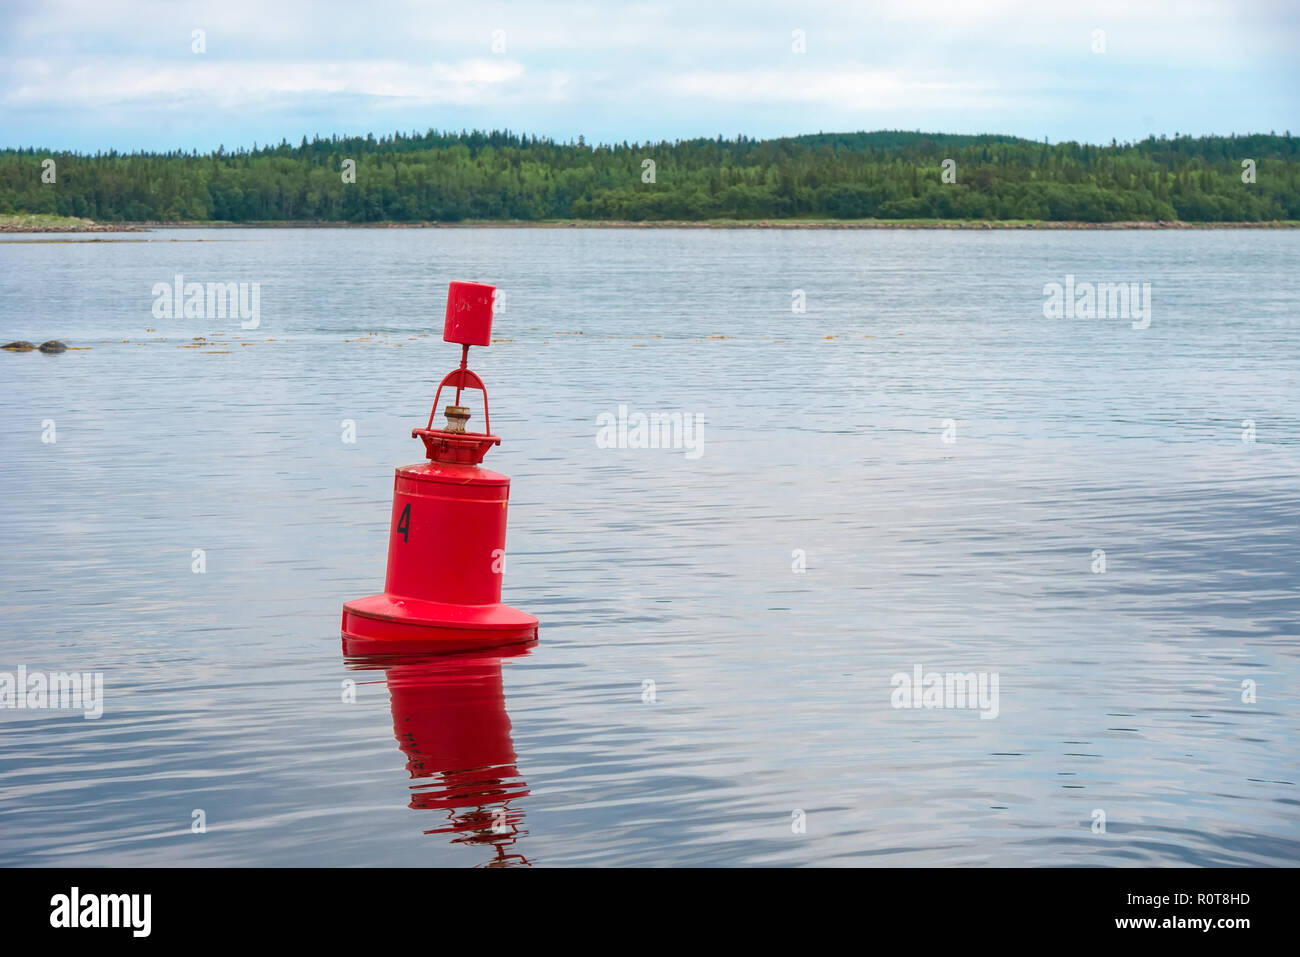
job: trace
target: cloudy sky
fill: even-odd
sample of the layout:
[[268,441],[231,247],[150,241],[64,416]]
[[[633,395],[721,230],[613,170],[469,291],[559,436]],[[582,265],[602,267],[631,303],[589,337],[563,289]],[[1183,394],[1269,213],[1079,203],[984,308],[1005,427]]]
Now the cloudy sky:
[[0,0],[0,145],[71,149],[215,149],[323,134],[494,127],[599,142],[895,128],[1106,142],[1156,135],[1300,130],[1300,4],[1287,0],[1143,3],[908,0],[904,2],[568,2],[416,2],[412,0],[216,0],[207,3],[98,0]]

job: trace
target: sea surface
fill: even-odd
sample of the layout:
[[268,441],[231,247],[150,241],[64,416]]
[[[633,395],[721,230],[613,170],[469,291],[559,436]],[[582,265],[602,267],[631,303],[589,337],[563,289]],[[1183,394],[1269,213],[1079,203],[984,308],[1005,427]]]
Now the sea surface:
[[[0,353],[0,672],[102,674],[102,712],[0,707],[0,865],[1014,865],[1300,865],[1300,231],[861,231],[530,229],[160,229],[141,234],[0,236],[0,340],[66,340],[66,354]],[[470,364],[487,382],[498,447],[484,464],[513,477],[504,600],[541,618],[540,643],[517,654],[380,662],[343,660],[338,627],[342,602],[382,590],[394,467],[423,458],[409,430],[427,419],[435,383],[460,357],[440,336],[448,281],[489,281],[502,289],[490,348],[471,349]],[[154,287],[192,281],[258,284],[257,327],[228,316],[166,317]],[[1045,286],[1149,282],[1149,316],[1045,317]],[[691,415],[692,448],[606,447],[597,421],[621,411]],[[997,697],[974,702],[906,690],[915,674],[972,675]]]

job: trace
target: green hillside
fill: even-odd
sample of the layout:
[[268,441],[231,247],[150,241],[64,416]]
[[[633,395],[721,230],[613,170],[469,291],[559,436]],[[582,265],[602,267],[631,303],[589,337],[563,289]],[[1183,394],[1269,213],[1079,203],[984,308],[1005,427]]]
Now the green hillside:
[[[586,145],[499,132],[429,133],[321,139],[231,152],[74,155],[34,149],[0,149],[0,213],[30,213],[89,218],[101,222],[175,221],[222,222],[545,220],[878,219],[1245,222],[1300,220],[1300,139],[1287,135],[1153,138],[1125,145],[1052,144],[996,135],[971,136],[897,131],[823,133],[773,140],[707,138],[655,144]],[[42,182],[43,160],[55,159],[55,183]],[[1243,160],[1254,160],[1255,183],[1243,182]],[[955,183],[943,182],[944,160],[954,161]],[[355,182],[344,182],[345,160],[355,163]]]

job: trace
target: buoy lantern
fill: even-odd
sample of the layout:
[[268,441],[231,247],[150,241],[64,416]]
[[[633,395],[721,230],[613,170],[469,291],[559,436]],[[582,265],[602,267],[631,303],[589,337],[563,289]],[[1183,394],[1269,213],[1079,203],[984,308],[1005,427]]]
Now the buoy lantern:
[[[467,368],[469,346],[490,344],[494,286],[477,283],[450,283],[443,340],[462,344],[461,364],[439,382],[427,427],[412,429],[412,436],[422,440],[428,461],[396,469],[385,592],[345,603],[341,614],[344,655],[420,654],[458,651],[535,641],[539,619],[501,603],[510,478],[479,466],[487,452],[502,440],[491,434],[486,388],[478,375]],[[460,403],[465,389],[482,392],[484,432],[469,431],[470,409]],[[444,409],[446,423],[440,428],[433,428],[442,389],[455,387],[455,401]]]

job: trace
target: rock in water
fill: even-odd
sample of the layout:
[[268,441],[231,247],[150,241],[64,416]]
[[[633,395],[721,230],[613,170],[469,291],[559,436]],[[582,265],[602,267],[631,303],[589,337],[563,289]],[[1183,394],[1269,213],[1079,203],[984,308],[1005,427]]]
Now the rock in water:
[[30,351],[38,347],[30,342],[24,341],[13,341],[1,347],[2,349],[12,351]]
[[66,344],[57,340],[49,340],[40,345],[39,349],[42,353],[51,354],[61,353],[68,350]]

